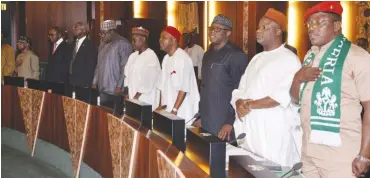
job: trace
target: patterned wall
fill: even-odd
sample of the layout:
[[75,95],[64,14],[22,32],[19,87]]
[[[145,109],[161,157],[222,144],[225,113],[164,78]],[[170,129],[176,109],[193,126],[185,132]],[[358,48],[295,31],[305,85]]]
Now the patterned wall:
[[245,1],[243,4],[244,5],[243,10],[243,49],[246,54],[248,54],[248,2]]

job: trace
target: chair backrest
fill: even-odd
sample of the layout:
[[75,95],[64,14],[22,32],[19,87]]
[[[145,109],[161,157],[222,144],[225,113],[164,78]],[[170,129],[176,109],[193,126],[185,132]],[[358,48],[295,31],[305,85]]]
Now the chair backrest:
[[48,63],[49,62],[41,62],[39,63],[40,73],[39,80],[45,80],[46,76],[46,71]]

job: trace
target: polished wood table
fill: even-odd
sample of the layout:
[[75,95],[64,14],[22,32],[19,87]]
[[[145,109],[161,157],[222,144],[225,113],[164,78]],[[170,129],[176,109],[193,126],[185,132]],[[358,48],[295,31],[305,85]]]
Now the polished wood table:
[[[1,121],[2,127],[13,129],[23,133],[27,135],[28,145],[32,155],[37,148],[36,139],[40,139],[54,145],[71,154],[73,171],[74,176],[78,176],[80,168],[81,162],[85,163],[103,177],[127,177],[143,178],[151,177],[156,178],[168,174],[163,177],[172,177],[171,175],[174,170],[169,165],[175,166],[176,170],[186,177],[210,177],[183,153],[167,140],[158,135],[153,131],[140,125],[136,119],[128,117],[118,117],[111,115],[112,110],[99,106],[91,105],[75,99],[52,93],[25,88],[6,85],[3,85],[1,93],[2,97],[2,106]],[[164,165],[162,159],[163,154],[170,164]]]

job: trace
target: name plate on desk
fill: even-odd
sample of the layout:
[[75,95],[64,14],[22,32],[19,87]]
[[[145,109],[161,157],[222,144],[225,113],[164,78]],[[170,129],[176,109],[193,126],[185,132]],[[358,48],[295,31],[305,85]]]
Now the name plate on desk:
[[162,135],[167,138],[169,138],[173,145],[177,147],[180,151],[184,152],[185,150],[185,135],[184,137],[185,129],[185,120],[175,115],[169,113],[163,110],[161,111],[154,111],[153,114],[153,130],[154,130]]
[[67,85],[66,87],[66,91],[65,96],[67,96],[84,102],[89,104],[96,105],[97,105],[97,98],[99,94],[98,90],[88,87],[81,87],[77,86]]
[[24,87],[24,85],[25,81],[23,77],[18,77],[4,76],[4,85],[10,85],[20,87]]
[[267,168],[263,166],[258,162],[251,157],[246,155],[241,155],[239,156],[230,156],[229,161],[229,167],[228,176],[231,177],[235,177],[254,178],[279,178],[278,176]]
[[194,162],[213,178],[226,178],[226,174],[225,170],[226,166],[226,142],[213,135],[207,131],[201,128],[187,128],[186,139],[186,156],[190,158]]
[[65,85],[66,84],[62,83],[47,81],[41,81],[40,90],[61,95],[65,95],[66,91]]
[[37,90],[41,90],[44,91],[41,87],[41,81],[39,80],[31,79],[27,79],[27,83],[28,87],[29,88]]
[[135,99],[129,99],[125,101],[126,109],[126,116],[127,114],[130,118],[131,117],[141,124],[141,126],[143,126],[149,129],[152,129],[152,107],[151,105],[140,101]]

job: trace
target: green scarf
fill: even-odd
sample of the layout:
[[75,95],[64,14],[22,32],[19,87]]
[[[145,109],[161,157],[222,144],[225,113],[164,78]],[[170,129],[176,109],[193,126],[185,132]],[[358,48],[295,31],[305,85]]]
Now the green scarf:
[[[310,121],[311,129],[310,142],[317,144],[322,144],[332,146],[340,146],[341,144],[340,132],[341,104],[341,86],[343,65],[351,45],[351,43],[342,34],[337,36],[329,48],[325,53],[320,61],[319,67],[321,70],[322,74],[315,82],[312,93],[311,102],[311,112]],[[311,53],[304,61],[303,66],[307,65],[313,61],[315,57],[315,53]],[[300,103],[301,105],[302,94],[307,85],[307,82],[300,85]]]

